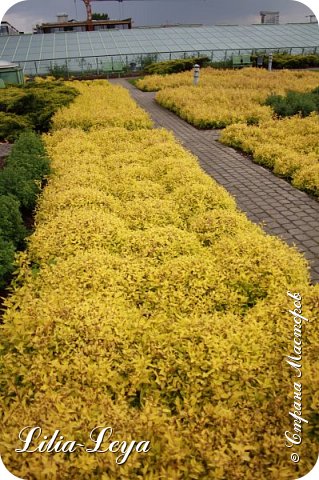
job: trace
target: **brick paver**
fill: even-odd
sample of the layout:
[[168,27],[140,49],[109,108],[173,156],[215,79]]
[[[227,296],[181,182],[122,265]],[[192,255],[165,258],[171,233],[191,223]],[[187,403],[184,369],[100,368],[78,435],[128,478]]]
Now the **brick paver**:
[[218,142],[219,132],[215,130],[199,130],[187,123],[171,112],[158,105],[154,99],[155,94],[142,92],[137,89],[124,79],[118,79],[112,81],[128,88],[131,94],[138,104],[149,113],[157,127],[163,127],[172,131],[188,150],[197,156],[203,169],[228,191],[236,200],[238,207],[245,212],[250,220],[261,225],[267,233],[281,237],[290,245],[295,244],[310,262],[312,282],[319,283],[319,202],[293,187],[286,181],[276,176],[262,166],[256,164],[230,147],[225,146]]

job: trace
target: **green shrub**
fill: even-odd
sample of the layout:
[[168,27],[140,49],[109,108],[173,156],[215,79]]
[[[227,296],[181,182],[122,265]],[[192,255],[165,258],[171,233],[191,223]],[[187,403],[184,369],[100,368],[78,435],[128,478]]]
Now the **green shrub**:
[[[310,54],[308,55],[293,55],[286,53],[279,53],[273,54],[273,58],[272,67],[275,69],[299,69],[304,68],[319,67],[319,55]],[[263,65],[265,68],[268,66],[269,56],[261,53],[260,54],[256,54],[252,55],[252,60],[254,65],[256,65],[257,57],[259,56],[263,56]]]
[[149,66],[157,63],[158,54],[150,54],[141,58],[141,65],[143,70],[144,70]]
[[55,63],[56,64],[51,65],[49,69],[49,74],[57,79],[65,79],[69,78],[70,73],[69,72],[67,64],[59,65]]
[[19,208],[19,201],[15,197],[8,195],[0,195],[0,235],[5,241],[10,241],[18,248],[23,246],[23,241],[26,236],[27,232],[24,226],[21,214]]
[[43,108],[45,103],[43,98],[39,97],[35,92],[31,91],[26,93],[22,96],[18,96],[17,98],[13,98],[7,107],[7,111],[14,113],[18,115],[24,115],[32,113]]
[[49,130],[50,120],[56,109],[53,105],[48,104],[48,99],[44,97],[42,93],[40,95],[34,92],[28,92],[22,97],[17,98],[15,102],[10,105],[8,111],[13,112],[18,115],[22,115],[27,117],[30,121],[36,130],[43,131]]
[[6,166],[0,173],[0,195],[10,194],[15,196],[19,201],[22,207],[30,211],[34,209],[36,203],[36,199],[41,190],[41,186],[43,179],[50,173],[49,161],[46,155],[41,139],[33,132],[24,132],[19,138],[12,149],[6,161]]
[[28,170],[24,167],[20,167],[16,168],[12,167],[8,167],[3,170],[0,174],[0,194],[4,195],[4,192],[15,196],[20,202],[22,207],[30,211],[34,209],[36,201],[37,196],[40,192],[40,185],[33,180],[28,178]]
[[12,241],[5,240],[0,234],[0,289],[3,289],[7,284],[14,270],[15,247]]
[[211,62],[210,66],[214,68],[221,69],[228,69],[233,67],[232,59],[225,59],[227,60],[215,61]]
[[290,91],[284,96],[271,94],[265,101],[265,105],[271,106],[276,114],[280,117],[285,117],[294,115],[299,114],[303,117],[307,116],[312,112],[319,111],[319,92],[318,94],[319,86],[314,91],[310,92],[296,92]]
[[0,140],[4,139],[9,141],[13,141],[18,137],[19,133],[27,129],[33,129],[39,132],[46,132],[50,129],[52,116],[61,107],[70,103],[75,97],[78,94],[76,90],[60,82],[44,82],[38,83],[32,83],[19,87],[9,87],[0,91]]
[[41,139],[38,135],[31,131],[27,131],[22,133],[19,137],[19,140],[13,145],[10,153],[9,160],[14,156],[22,152],[26,154],[33,155],[45,155],[46,153],[44,145]]
[[12,142],[18,138],[19,134],[27,129],[32,128],[32,123],[27,117],[14,114],[5,113],[0,110],[0,140],[6,140]]
[[23,223],[21,208],[25,214],[34,211],[37,198],[41,190],[41,185],[44,179],[50,173],[49,161],[44,146],[40,137],[32,131],[28,131],[21,134],[12,149],[7,159],[4,169],[0,171],[0,289],[6,286],[14,269],[13,265],[15,249],[24,248],[24,240],[27,234],[27,230]]
[[319,55],[283,55],[282,58],[279,56],[275,56],[275,66],[279,65],[278,68],[309,68],[319,66]]
[[27,171],[27,178],[30,179],[41,181],[50,173],[50,169],[48,157],[46,155],[45,149],[41,139],[39,136],[32,132],[25,132],[20,135],[18,140],[14,145],[7,160],[7,166],[14,168],[19,168],[24,167]]
[[195,57],[193,58],[181,59],[171,60],[163,62],[153,63],[149,65],[144,68],[144,72],[148,74],[166,74],[177,73],[189,70],[193,68],[196,63],[203,67],[207,66],[211,60],[207,57]]

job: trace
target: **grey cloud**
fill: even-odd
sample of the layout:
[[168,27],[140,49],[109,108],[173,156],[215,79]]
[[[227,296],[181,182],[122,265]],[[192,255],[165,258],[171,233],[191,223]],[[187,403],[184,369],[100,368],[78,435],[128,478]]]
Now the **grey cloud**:
[[[279,10],[281,23],[292,22],[302,22],[307,21],[306,16],[312,13],[306,6],[301,3],[290,0],[168,0],[124,0],[123,3],[112,1],[102,1],[92,2],[93,10],[100,13],[107,12],[112,18],[127,17],[132,17],[135,26],[174,23],[201,23],[210,25],[223,23],[234,24],[243,24],[260,23],[259,10]],[[41,21],[55,21],[56,13],[67,12],[71,18],[76,18],[76,12],[79,19],[84,19],[86,15],[82,0],[56,0],[28,0],[12,7],[3,18],[27,33],[32,30],[32,26]]]

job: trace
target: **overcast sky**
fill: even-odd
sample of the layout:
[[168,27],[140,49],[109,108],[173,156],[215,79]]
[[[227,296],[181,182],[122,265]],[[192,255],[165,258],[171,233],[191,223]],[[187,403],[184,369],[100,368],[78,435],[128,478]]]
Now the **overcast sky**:
[[[314,13],[302,3],[291,0],[138,0],[125,0],[121,3],[116,1],[104,0],[92,1],[93,11],[99,13],[107,12],[113,19],[132,17],[134,26],[147,25],[155,25],[171,23],[198,23],[207,25],[222,24],[240,24],[245,25],[260,22],[259,10],[271,10],[280,11],[280,23],[295,22],[302,22],[310,20],[305,16]],[[8,21],[21,31],[31,32],[34,25],[38,23],[55,21],[57,13],[68,13],[70,19],[75,19],[81,20],[86,18],[86,11],[82,0],[29,0],[18,3],[8,10],[3,19]]]

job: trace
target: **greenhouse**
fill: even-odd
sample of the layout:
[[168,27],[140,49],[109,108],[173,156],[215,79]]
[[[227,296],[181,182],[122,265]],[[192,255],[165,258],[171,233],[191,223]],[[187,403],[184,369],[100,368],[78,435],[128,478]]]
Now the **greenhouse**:
[[8,83],[9,84],[23,84],[24,80],[22,70],[20,66],[16,64],[11,63],[7,61],[1,61],[0,59],[0,82],[4,84]]
[[133,69],[137,69],[147,61],[160,61],[168,59],[205,55],[215,61],[225,60],[234,55],[257,52],[284,51],[294,54],[319,52],[319,32],[317,24],[286,24],[284,25],[260,25],[238,26],[234,25],[183,27],[137,28],[130,30],[83,32],[6,36],[0,37],[0,59],[20,64],[25,74],[46,74],[56,70],[71,72],[91,71],[97,73],[119,69],[123,66]]

